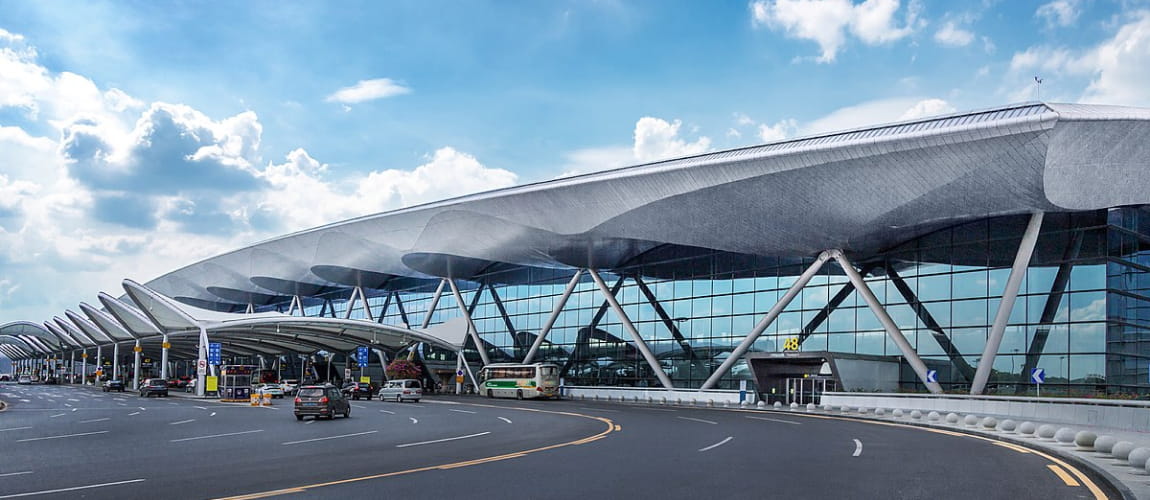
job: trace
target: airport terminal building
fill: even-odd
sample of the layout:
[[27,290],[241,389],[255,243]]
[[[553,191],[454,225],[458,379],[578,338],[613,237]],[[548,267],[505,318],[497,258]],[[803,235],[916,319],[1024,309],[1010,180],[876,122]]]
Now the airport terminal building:
[[[460,351],[474,369],[493,362],[547,361],[558,364],[566,385],[733,389],[746,379],[763,387],[770,368],[815,359],[814,372],[790,371],[803,377],[826,375],[824,365],[866,364],[887,379],[871,388],[839,380],[839,389],[1023,393],[1034,390],[1031,373],[1043,369],[1043,393],[1150,395],[1150,258],[1141,248],[1150,244],[1150,109],[1092,105],[1028,103],[856,129],[525,185],[354,219],[265,241],[173,271],[142,286],[197,313],[332,318],[353,325],[342,331],[308,332],[316,341],[293,349],[350,352],[346,347],[360,344],[421,361],[433,377],[454,376],[456,350],[420,336],[440,325],[465,325]],[[42,355],[35,343],[62,353],[103,343],[92,334],[87,342],[76,335],[94,326],[112,333],[85,307],[89,319],[63,314],[45,326],[59,342],[0,329],[0,344],[13,359]],[[240,329],[217,335],[232,356],[264,352]],[[138,338],[154,350],[167,327],[142,305],[155,330]],[[355,323],[371,324],[390,335],[385,343],[366,329],[346,343]],[[284,321],[262,339],[295,335]]]

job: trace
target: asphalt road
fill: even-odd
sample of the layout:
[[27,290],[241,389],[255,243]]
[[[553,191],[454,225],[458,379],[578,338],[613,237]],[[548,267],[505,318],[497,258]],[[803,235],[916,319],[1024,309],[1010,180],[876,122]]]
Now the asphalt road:
[[142,399],[131,393],[101,393],[98,389],[72,386],[21,386],[0,384],[0,397],[11,405],[0,416],[0,498],[212,498],[280,492],[291,498],[607,498],[630,497],[687,498],[1093,498],[1086,485],[1069,486],[1041,455],[958,434],[933,432],[915,428],[783,413],[594,403],[582,401],[520,401],[448,396],[426,397],[420,404],[371,401],[355,401],[350,419],[295,421],[287,398],[268,408],[174,397]]

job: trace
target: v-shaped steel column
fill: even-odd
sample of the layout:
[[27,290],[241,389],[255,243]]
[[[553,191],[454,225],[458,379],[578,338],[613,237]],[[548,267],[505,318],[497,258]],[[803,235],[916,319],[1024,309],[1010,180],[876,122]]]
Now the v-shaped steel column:
[[587,269],[589,273],[605,298],[630,334],[637,348],[643,356],[663,386],[668,389],[674,389],[673,383],[662,369],[660,364],[623,309],[619,304],[611,290],[602,279],[595,269]]

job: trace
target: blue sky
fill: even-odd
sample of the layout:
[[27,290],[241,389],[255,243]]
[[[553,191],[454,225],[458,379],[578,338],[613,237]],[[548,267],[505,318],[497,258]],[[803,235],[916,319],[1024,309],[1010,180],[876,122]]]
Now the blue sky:
[[1041,75],[1044,100],[1150,106],[1150,0],[1084,0],[1028,1],[768,0],[720,2],[247,2],[43,2],[2,0],[0,15],[0,320],[45,320],[104,290],[117,291],[124,276],[142,281],[202,258],[284,232],[442,198],[589,171],[874,123],[1034,99],[1036,75]]

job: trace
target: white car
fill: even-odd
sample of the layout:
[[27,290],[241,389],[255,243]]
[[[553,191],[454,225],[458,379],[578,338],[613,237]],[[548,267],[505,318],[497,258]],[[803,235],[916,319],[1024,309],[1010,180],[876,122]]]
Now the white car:
[[398,402],[411,401],[418,403],[422,395],[422,388],[420,380],[411,379],[389,380],[384,387],[380,389],[378,393],[380,401],[394,401]]
[[267,394],[274,398],[284,398],[284,391],[280,384],[269,384],[271,383],[258,386],[253,390],[258,393],[263,394]]
[[18,384],[21,385],[28,385],[32,384],[32,380],[30,376],[26,375],[21,375],[18,379]]

